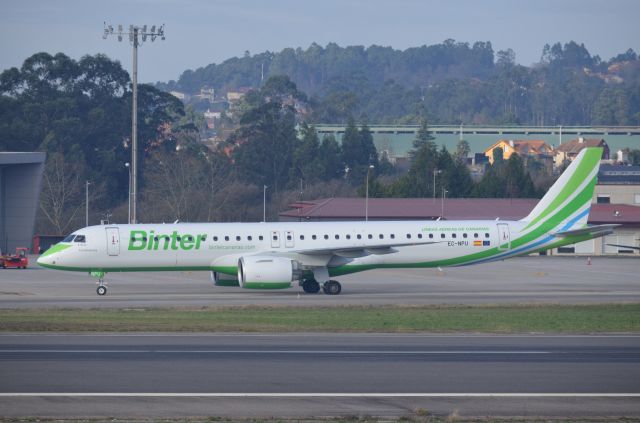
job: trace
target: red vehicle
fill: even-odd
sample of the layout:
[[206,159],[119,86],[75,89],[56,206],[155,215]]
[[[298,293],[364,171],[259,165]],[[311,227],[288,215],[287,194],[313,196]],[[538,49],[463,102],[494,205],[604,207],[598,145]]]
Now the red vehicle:
[[28,248],[21,247],[16,249],[15,255],[6,255],[0,256],[0,267],[5,268],[19,268],[26,269],[28,265]]

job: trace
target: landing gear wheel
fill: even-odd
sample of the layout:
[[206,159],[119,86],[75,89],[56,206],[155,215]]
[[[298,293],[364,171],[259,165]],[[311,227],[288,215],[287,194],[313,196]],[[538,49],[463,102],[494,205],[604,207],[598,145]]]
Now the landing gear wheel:
[[325,294],[330,295],[336,295],[340,294],[341,290],[341,285],[338,281],[332,280],[328,281],[323,284],[323,290]]
[[320,285],[316,280],[312,279],[304,279],[302,283],[302,287],[305,293],[310,294],[314,294],[318,293],[320,289]]
[[98,285],[97,291],[96,291],[99,296],[102,296],[106,294],[107,293],[107,289],[106,286],[102,285],[100,285],[99,287]]

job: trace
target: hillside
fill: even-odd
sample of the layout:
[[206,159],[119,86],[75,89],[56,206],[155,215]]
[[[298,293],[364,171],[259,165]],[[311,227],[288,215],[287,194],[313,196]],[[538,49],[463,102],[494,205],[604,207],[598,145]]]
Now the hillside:
[[420,116],[427,116],[432,123],[562,125],[640,125],[640,60],[632,49],[606,61],[590,54],[584,45],[573,42],[543,46],[540,63],[530,67],[516,64],[516,54],[510,49],[494,52],[490,42],[465,43],[447,40],[440,44],[397,50],[390,47],[339,46],[333,42],[324,47],[314,43],[305,50],[288,48],[276,53],[268,52],[231,59],[195,70],[186,70],[178,80],[158,84],[158,88],[194,94],[204,87],[213,88],[219,96],[241,88],[258,88],[262,80],[274,75],[286,75],[311,98],[313,122],[344,123],[350,115],[377,123],[418,123]]

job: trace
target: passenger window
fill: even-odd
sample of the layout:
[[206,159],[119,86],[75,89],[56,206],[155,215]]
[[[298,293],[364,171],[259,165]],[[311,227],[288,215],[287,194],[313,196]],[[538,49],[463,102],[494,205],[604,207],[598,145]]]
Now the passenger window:
[[368,234],[368,239],[372,239],[373,235],[372,237],[372,234]]
[[[75,234],[71,234],[64,238],[61,242],[72,242],[76,235]],[[136,239],[132,237],[131,240],[133,241],[137,240]]]
[[336,240],[340,240],[338,239],[340,238],[338,234],[336,234],[335,237]]
[[240,236],[236,236],[236,241],[241,241],[241,237]]
[[261,235],[259,235],[259,240],[262,241],[264,240],[264,237]]
[[391,239],[395,239],[395,235],[393,234],[391,234],[390,237]]
[[383,234],[379,234],[379,239],[384,239],[384,235]]
[[[418,234],[418,238],[421,239],[422,239],[423,235],[422,234]],[[430,235],[431,238],[432,236],[432,234],[428,234]]]
[[292,236],[291,235],[287,235],[287,240],[290,240],[288,241],[292,240]]
[[276,241],[278,240],[278,236],[277,235],[273,235],[273,240]]
[[324,236],[325,241],[326,239],[327,241],[329,237],[326,233]]
[[229,236],[226,236],[224,237],[225,241],[229,241]]
[[452,235],[452,238],[456,238],[457,236],[456,232],[455,234],[454,232]]
[[214,242],[217,242],[218,241],[218,237],[216,236],[214,236],[213,239]]
[[312,235],[312,239],[315,240],[317,239],[317,236],[316,235]]
[[361,234],[357,234],[357,239],[361,239],[362,238]]
[[406,234],[406,238],[409,239],[411,239],[411,234]]
[[441,233],[441,238],[445,238],[445,234],[443,233]]
[[474,238],[478,238],[478,233],[474,233]]
[[305,239],[304,235],[300,235],[300,240],[304,240]]
[[84,235],[77,235],[75,238],[74,242],[80,243],[84,243],[86,242],[85,237]]
[[252,241],[252,236],[247,236],[247,240],[250,241]]
[[348,233],[346,236],[346,239],[350,240],[351,238],[351,237]]
[[432,238],[434,237],[433,233],[429,233],[428,237],[429,235],[429,238],[433,239]]
[[463,233],[463,238],[467,238],[467,233]]
[[489,238],[490,236],[490,234],[489,233],[485,233],[485,238]]

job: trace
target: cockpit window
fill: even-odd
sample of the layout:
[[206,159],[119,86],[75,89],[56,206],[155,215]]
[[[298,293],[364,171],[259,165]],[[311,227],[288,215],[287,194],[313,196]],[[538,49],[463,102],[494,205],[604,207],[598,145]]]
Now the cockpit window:
[[86,242],[85,235],[77,235],[75,238],[74,242],[79,243],[84,243]]
[[72,242],[76,235],[75,234],[71,234],[69,235],[62,240],[62,242]]

